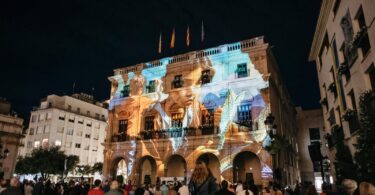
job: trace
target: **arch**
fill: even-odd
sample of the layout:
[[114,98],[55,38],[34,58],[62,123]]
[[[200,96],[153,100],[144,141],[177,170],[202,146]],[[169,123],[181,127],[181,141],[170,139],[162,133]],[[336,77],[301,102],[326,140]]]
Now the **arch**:
[[216,179],[216,182],[219,183],[221,182],[220,162],[217,156],[211,153],[207,152],[208,153],[204,153],[199,156],[196,161],[201,160],[207,163],[207,166],[210,170],[213,175]]
[[124,157],[118,157],[113,160],[111,165],[110,174],[113,177],[111,178],[115,178],[119,175],[122,175],[124,180],[127,180],[128,176],[128,168],[127,163]]
[[253,182],[258,185],[262,185],[261,170],[261,162],[258,156],[252,152],[248,151],[242,151],[244,152],[239,152],[235,157],[233,161],[233,181],[236,182],[240,181],[245,182]]
[[177,154],[174,154],[170,156],[166,164],[165,169],[165,176],[168,177],[186,177],[186,174],[187,164],[185,160],[182,156]]
[[157,165],[155,159],[151,156],[148,155],[141,158],[139,162],[138,169],[137,174],[138,172],[138,184],[146,184],[155,183],[156,181],[156,177]]

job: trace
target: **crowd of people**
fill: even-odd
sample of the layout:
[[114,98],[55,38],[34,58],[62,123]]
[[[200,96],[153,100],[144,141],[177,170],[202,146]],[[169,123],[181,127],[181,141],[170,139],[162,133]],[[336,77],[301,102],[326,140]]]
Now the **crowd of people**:
[[[261,195],[318,195],[314,185],[311,183],[298,184],[290,188],[282,188],[276,183],[270,182],[268,186],[260,188],[254,184],[251,180],[243,183],[240,181],[233,185],[229,185],[228,181],[224,180],[219,184],[204,161],[198,161],[188,184],[183,181],[178,181],[176,177],[172,182],[161,181],[157,178],[156,185],[152,185],[147,182],[143,185],[137,186],[129,180],[123,185],[123,178],[119,177],[112,181],[107,181],[96,180],[91,184],[82,180],[78,181],[71,180],[67,183],[62,182],[56,183],[40,178],[37,182],[25,180],[21,183],[17,177],[14,177],[8,181],[4,180],[0,180],[0,195]],[[341,188],[335,189],[328,185],[323,185],[321,195],[375,195],[375,187],[371,183],[363,182],[358,186],[356,181],[349,179],[345,179],[342,183]]]

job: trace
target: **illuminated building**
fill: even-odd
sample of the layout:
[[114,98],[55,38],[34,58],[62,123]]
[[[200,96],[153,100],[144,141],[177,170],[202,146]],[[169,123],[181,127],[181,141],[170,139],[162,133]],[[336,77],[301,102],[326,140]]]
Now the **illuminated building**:
[[[353,156],[355,152],[356,132],[359,128],[359,120],[358,116],[359,110],[359,98],[363,92],[371,89],[375,89],[375,53],[373,48],[375,48],[375,1],[361,0],[356,1],[346,0],[323,0],[318,21],[309,57],[309,60],[316,62],[321,98],[321,103],[323,111],[324,124],[326,132],[326,136],[330,142],[330,150],[329,157],[331,162],[335,161],[335,152],[334,145],[332,141],[336,139],[331,129],[336,129],[345,135],[345,142]],[[331,170],[334,171],[334,163],[331,164]]]
[[[21,152],[22,156],[30,154],[33,149],[40,147],[59,146],[66,155],[78,155],[80,160],[80,165],[92,165],[97,162],[103,162],[103,151],[104,147],[100,144],[104,142],[105,136],[106,121],[108,114],[107,109],[103,107],[102,103],[95,102],[91,95],[83,94],[74,94],[71,96],[64,96],[50,95],[41,100],[39,107],[34,109],[31,113],[29,124],[24,141],[25,145]],[[75,175],[68,175],[69,177]]]
[[[301,179],[301,183],[308,182],[312,182],[316,187],[318,191],[321,191],[321,186],[323,182],[322,173],[322,167],[324,174],[324,182],[330,182],[329,166],[327,168],[327,159],[323,158],[326,157],[328,152],[327,143],[324,137],[325,133],[324,128],[323,114],[321,109],[303,110],[301,106],[296,108],[297,114],[297,123],[298,129],[297,138],[299,158],[298,160]],[[320,165],[322,162],[323,166]]]
[[[261,185],[272,179],[274,168],[276,177],[285,184],[291,184],[299,177],[296,162],[296,131],[295,110],[287,92],[269,45],[265,43],[262,36],[253,39],[188,53],[117,69],[109,79],[112,83],[108,125],[104,156],[104,177],[109,178],[121,175],[138,183],[150,182],[155,183],[157,178],[173,177],[190,178],[196,160],[200,158],[209,159],[209,167],[219,183],[223,177],[231,182],[250,180],[252,174],[256,184]],[[263,148],[271,142],[264,121],[270,112],[275,116],[278,136],[285,140],[285,146],[275,156],[274,163],[272,163],[272,156]]]
[[10,179],[12,177],[16,163],[19,148],[21,144],[20,140],[23,136],[22,132],[23,128],[23,119],[16,116],[18,115],[11,112],[11,104],[4,99],[0,97],[0,178]]

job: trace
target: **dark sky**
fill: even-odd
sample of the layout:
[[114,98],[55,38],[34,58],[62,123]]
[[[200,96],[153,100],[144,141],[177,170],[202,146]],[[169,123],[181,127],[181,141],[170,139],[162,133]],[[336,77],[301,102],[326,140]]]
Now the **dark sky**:
[[[73,83],[77,83],[74,91],[79,92],[93,93],[96,99],[107,99],[110,92],[110,84],[107,77],[113,74],[113,69],[189,51],[211,47],[264,35],[270,44],[274,46],[273,50],[288,88],[295,104],[308,108],[319,107],[319,91],[315,65],[307,61],[321,2],[314,0],[309,1],[295,0],[282,1],[278,0],[250,0],[236,1],[202,0],[198,1],[178,0],[137,0],[133,1],[127,0],[40,0],[34,1],[0,0],[0,96],[5,97],[12,102],[15,111],[27,118],[32,106],[38,106],[40,99],[50,94],[71,94]],[[172,27],[176,27],[176,49],[164,51],[160,56],[157,52],[159,33],[163,33],[164,49],[169,43]],[[192,46],[188,50],[185,45],[186,25],[190,25]],[[200,44],[200,28],[202,19],[205,25],[205,42]]]

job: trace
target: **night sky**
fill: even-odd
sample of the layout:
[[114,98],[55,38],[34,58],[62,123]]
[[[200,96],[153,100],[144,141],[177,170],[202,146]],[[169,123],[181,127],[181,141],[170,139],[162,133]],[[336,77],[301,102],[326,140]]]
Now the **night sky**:
[[[13,109],[23,117],[28,117],[32,107],[39,105],[39,100],[50,94],[68,95],[72,93],[73,82],[75,85],[75,92],[93,93],[96,99],[103,100],[109,98],[110,84],[106,77],[113,75],[113,69],[200,49],[212,47],[264,35],[273,49],[284,79],[295,104],[308,108],[319,108],[319,91],[315,65],[307,61],[321,2],[314,0],[310,1],[292,0],[287,1],[273,0],[250,1],[252,0],[234,1],[203,0],[199,1],[156,0],[152,1],[138,0],[134,1],[122,0],[102,1],[94,0],[40,0],[34,1],[0,0],[0,95],[12,103]],[[176,49],[168,49],[172,28],[176,27]],[[186,25],[190,25],[191,37],[191,45],[188,49],[185,44]],[[161,31],[163,39],[163,54],[157,54],[158,40]],[[205,30],[205,43],[200,42],[201,23],[203,19]]]

